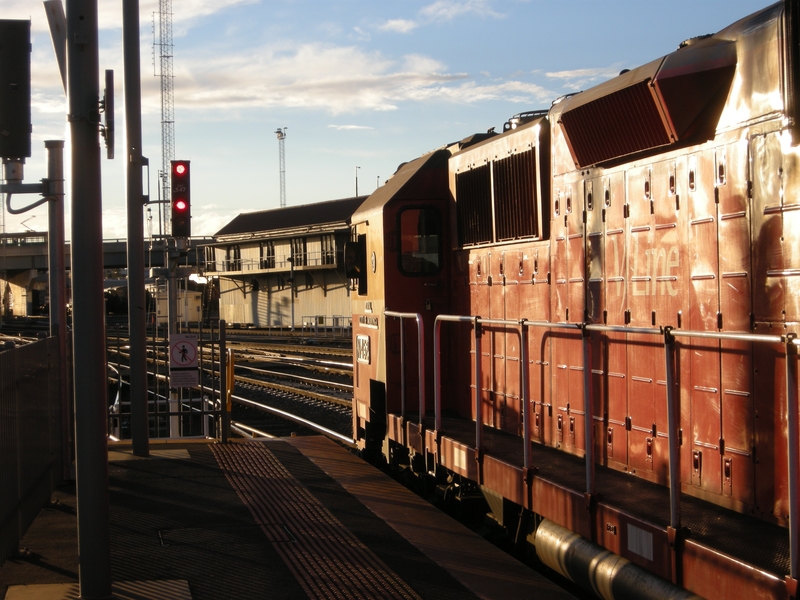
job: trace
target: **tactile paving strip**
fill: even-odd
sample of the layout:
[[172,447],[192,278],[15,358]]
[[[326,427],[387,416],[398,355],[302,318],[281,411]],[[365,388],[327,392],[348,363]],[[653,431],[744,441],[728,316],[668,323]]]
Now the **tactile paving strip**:
[[330,598],[357,599],[380,598],[414,599],[420,597],[348,530],[299,482],[289,473],[263,443],[212,445],[217,461],[233,487],[310,598]]

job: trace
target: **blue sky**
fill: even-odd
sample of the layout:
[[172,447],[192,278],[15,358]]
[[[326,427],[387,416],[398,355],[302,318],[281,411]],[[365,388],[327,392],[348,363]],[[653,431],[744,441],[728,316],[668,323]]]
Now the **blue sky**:
[[[287,205],[297,205],[353,196],[357,166],[359,194],[370,193],[403,163],[437,147],[502,124],[515,113],[549,107],[554,98],[589,87],[674,50],[686,38],[713,32],[770,4],[757,0],[446,0],[173,0],[175,158],[192,160],[193,234],[211,236],[238,213],[279,207],[278,127],[287,127],[285,144]],[[37,181],[45,175],[44,139],[65,139],[65,101],[40,1],[0,0],[0,17],[32,19],[33,157],[26,162],[26,182]],[[116,160],[103,160],[104,237],[126,237],[124,188],[121,0],[100,0],[100,68],[115,70],[118,135]],[[161,160],[160,82],[154,75],[152,23],[158,0],[140,0],[144,154],[151,159],[150,186],[154,199]],[[47,228],[46,212],[40,208],[21,216],[5,215],[6,232]],[[17,208],[29,200],[15,195],[13,204]],[[151,231],[159,233],[155,215]]]

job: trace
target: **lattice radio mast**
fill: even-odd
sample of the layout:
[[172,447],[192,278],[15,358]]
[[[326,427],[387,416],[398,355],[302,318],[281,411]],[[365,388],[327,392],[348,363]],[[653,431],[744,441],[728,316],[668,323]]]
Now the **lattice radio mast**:
[[286,133],[286,127],[276,129],[276,133],[279,146],[279,159],[280,181],[280,207],[284,208],[286,205],[285,178],[285,149],[284,149]]
[[162,140],[161,199],[165,202],[160,205],[159,216],[159,230],[163,226],[163,234],[169,234],[171,220],[169,212],[171,191],[169,179],[171,162],[174,158],[174,85],[173,62],[172,7],[172,0],[159,0],[159,33],[158,44],[153,45],[159,45],[161,92]]

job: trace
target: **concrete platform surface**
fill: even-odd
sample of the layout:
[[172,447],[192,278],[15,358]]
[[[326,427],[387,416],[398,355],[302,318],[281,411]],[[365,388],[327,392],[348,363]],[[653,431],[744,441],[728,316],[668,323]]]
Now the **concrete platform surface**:
[[[276,440],[239,442],[224,445],[206,441],[151,444],[150,458],[134,457],[126,444],[111,444],[109,451],[109,497],[113,598],[128,600],[192,600],[330,598],[420,598],[442,600],[537,598],[572,598],[564,590],[509,556],[332,441],[322,437],[299,437]],[[59,488],[23,538],[24,552],[7,560],[0,568],[0,598],[15,600],[78,598],[77,514],[74,487]]]

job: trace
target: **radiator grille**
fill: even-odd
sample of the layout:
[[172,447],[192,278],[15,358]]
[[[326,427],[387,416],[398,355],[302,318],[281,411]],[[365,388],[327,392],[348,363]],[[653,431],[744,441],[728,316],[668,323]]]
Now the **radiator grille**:
[[494,163],[494,196],[497,240],[502,241],[539,236],[536,195],[536,167],[535,152],[530,150],[525,152],[515,154]]
[[561,115],[561,123],[579,167],[589,166],[644,150],[667,145],[672,141],[650,88],[650,80],[647,79],[567,111]]
[[485,164],[476,168],[456,174],[456,189],[458,232],[460,245],[466,245],[492,242],[491,178],[489,165]]

